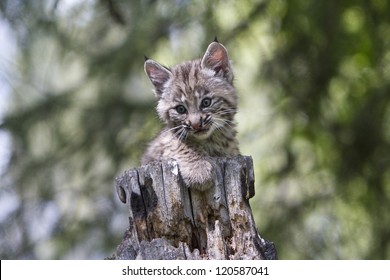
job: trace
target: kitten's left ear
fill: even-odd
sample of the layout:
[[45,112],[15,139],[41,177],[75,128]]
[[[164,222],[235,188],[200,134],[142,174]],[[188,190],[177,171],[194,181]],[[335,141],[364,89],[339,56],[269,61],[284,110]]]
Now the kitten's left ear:
[[155,88],[155,92],[157,97],[160,98],[165,84],[170,78],[172,73],[169,69],[150,59],[146,59],[146,56],[145,58],[146,62],[145,60],[144,68],[145,72],[151,81]]
[[227,49],[221,44],[214,40],[208,47],[202,59],[201,63],[201,67],[210,69],[214,71],[216,76],[219,76],[225,79],[231,84],[233,80],[233,73],[230,64],[228,56]]

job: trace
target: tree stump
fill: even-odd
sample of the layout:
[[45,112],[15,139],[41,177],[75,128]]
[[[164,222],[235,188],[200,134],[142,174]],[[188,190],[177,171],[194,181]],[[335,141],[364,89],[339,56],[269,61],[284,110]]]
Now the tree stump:
[[125,234],[124,238],[112,258],[119,259],[209,259],[217,260],[230,259],[277,259],[276,250],[272,242],[263,239],[257,231],[249,203],[249,199],[254,196],[254,177],[252,157],[239,156],[231,158],[214,158],[218,170],[218,174],[213,187],[203,192],[184,186],[181,179],[178,164],[173,160],[151,164],[127,171],[116,179],[116,188],[120,200],[129,206],[129,227]]

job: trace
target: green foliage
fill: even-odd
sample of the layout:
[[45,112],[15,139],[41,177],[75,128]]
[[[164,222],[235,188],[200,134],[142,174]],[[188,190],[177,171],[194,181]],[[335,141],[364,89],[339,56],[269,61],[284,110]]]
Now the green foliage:
[[127,226],[127,210],[117,199],[113,186],[114,178],[127,168],[135,167],[146,143],[158,130],[160,125],[153,108],[155,103],[150,84],[143,72],[143,54],[169,65],[200,56],[215,34],[227,47],[235,69],[237,87],[240,95],[239,132],[242,153],[253,156],[256,172],[257,195],[251,202],[261,234],[276,244],[281,259],[390,259],[390,97],[389,93],[390,71],[390,5],[385,0],[365,1],[250,1],[135,1],[113,0],[68,2],[64,0],[8,1],[0,3],[1,17],[11,26],[18,43],[15,61],[16,69],[9,80],[12,91],[0,129],[12,135],[11,158],[6,172],[1,179],[0,199],[4,214],[0,216],[0,255],[2,259],[23,258],[104,258],[114,251]]

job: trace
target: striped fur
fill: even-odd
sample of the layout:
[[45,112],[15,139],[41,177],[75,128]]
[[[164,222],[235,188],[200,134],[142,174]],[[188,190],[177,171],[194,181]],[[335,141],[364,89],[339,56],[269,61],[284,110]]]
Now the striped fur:
[[155,161],[174,159],[178,162],[181,175],[185,183],[190,187],[194,187],[203,190],[211,186],[212,180],[215,176],[216,169],[213,157],[224,156],[233,156],[239,154],[238,142],[236,138],[236,125],[234,118],[237,111],[237,95],[233,83],[233,76],[226,48],[218,42],[213,42],[209,46],[202,59],[186,62],[171,68],[167,68],[148,58],[145,62],[145,71],[155,88],[154,92],[158,100],[157,113],[166,126],[161,132],[149,145],[142,158],[142,165]]

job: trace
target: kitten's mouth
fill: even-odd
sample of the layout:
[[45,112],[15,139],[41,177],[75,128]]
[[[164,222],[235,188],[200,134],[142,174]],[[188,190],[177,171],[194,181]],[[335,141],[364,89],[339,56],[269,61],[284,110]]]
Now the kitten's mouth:
[[212,131],[210,128],[211,127],[204,127],[206,128],[202,128],[195,130],[193,130],[192,133],[195,137],[201,139],[205,139],[209,137],[211,135]]
[[195,129],[194,134],[198,134],[199,135],[207,133],[209,129],[207,128],[203,128],[201,129],[196,130]]

